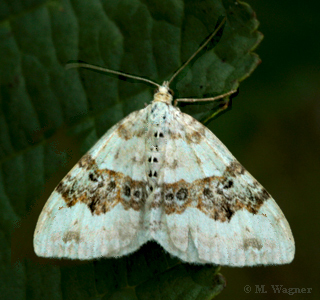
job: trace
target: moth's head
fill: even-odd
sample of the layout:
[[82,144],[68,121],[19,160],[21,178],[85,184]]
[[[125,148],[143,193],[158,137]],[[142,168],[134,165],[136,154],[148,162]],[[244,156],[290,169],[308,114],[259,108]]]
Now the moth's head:
[[169,83],[165,81],[164,83],[155,90],[153,102],[163,102],[168,104],[172,104],[173,96],[173,91],[169,88],[168,84]]

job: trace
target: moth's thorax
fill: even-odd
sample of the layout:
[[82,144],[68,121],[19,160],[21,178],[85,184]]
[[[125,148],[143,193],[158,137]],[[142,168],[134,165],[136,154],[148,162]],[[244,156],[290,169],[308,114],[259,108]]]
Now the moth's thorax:
[[164,82],[163,85],[158,88],[156,93],[154,95],[153,103],[156,102],[161,102],[169,104],[171,104],[173,99],[171,93],[170,95],[170,90],[167,84],[167,82]]
[[149,188],[154,189],[161,184],[162,180],[161,175],[161,168],[163,167],[166,150],[167,141],[169,137],[169,125],[174,115],[172,110],[176,110],[176,108],[166,103],[160,102],[154,102],[149,106],[148,119],[148,128],[146,136],[146,144],[147,166],[146,170]]

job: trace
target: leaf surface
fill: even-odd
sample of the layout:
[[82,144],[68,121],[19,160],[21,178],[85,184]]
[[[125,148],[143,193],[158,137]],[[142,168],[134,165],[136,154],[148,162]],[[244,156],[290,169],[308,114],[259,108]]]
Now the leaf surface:
[[[216,266],[191,266],[180,262],[166,253],[156,243],[149,243],[132,255],[118,259],[104,259],[88,262],[40,259],[35,256],[32,247],[32,235],[39,214],[50,193],[66,173],[106,130],[134,110],[140,109],[152,100],[153,89],[142,83],[123,80],[82,69],[65,70],[65,64],[70,60],[80,60],[93,64],[145,77],[160,83],[168,79],[181,64],[186,61],[214,29],[220,17],[226,16],[227,20],[222,36],[217,36],[206,50],[201,52],[185,71],[174,80],[172,87],[178,97],[197,97],[214,96],[238,87],[240,81],[249,76],[259,62],[258,56],[252,52],[261,40],[262,35],[257,31],[258,23],[251,8],[245,3],[226,0],[186,1],[168,0],[125,0],[113,1],[57,0],[53,1],[35,0],[3,0],[0,4],[0,107],[0,207],[2,268],[1,273],[1,294],[6,299],[211,299],[223,289],[225,281]],[[219,103],[181,105],[181,109],[199,119],[210,119],[219,107]]]

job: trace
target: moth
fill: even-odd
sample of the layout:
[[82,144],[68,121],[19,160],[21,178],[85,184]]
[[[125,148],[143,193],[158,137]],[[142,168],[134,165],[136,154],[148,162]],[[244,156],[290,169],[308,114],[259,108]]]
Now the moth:
[[85,67],[137,79],[153,84],[157,87],[153,100],[148,106],[138,111],[133,112],[110,129],[100,139],[80,160],[58,185],[50,196],[39,217],[34,234],[34,250],[38,256],[77,259],[94,259],[104,257],[118,257],[129,254],[139,249],[144,243],[153,240],[160,244],[166,251],[186,262],[201,264],[207,263],[232,266],[246,266],[290,263],[294,259],[295,246],[290,226],[279,207],[270,195],[235,158],[211,131],[188,114],[182,113],[177,106],[177,102],[213,101],[231,95],[233,91],[215,97],[199,99],[174,99],[169,86],[172,81],[199,51],[203,49],[222,26],[223,21],[211,36],[169,80],[160,85],[147,79],[82,63],[74,64],[70,67]]

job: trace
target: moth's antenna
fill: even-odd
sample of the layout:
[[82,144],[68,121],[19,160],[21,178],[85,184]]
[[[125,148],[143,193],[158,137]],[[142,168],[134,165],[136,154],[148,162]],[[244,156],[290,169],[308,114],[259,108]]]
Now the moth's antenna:
[[92,65],[85,63],[67,63],[65,67],[66,69],[77,68],[83,68],[95,70],[122,76],[138,80],[152,84],[158,87],[160,87],[160,85],[150,80],[137,76],[125,73],[104,68],[98,66]]
[[185,63],[176,71],[168,82],[168,85],[170,85],[170,84],[177,75],[184,69],[197,54],[204,48],[217,33],[221,28],[225,22],[226,21],[226,17],[224,17],[222,21],[216,29],[208,38],[205,43],[198,48],[198,49]]

